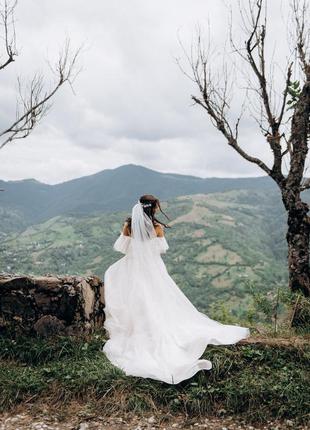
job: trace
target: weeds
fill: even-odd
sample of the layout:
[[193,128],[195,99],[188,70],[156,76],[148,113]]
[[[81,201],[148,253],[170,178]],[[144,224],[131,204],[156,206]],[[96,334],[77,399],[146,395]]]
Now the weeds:
[[75,399],[87,402],[94,408],[104,409],[105,413],[133,412],[138,413],[166,409],[172,412],[184,412],[190,415],[203,415],[207,414],[224,415],[241,415],[253,421],[264,421],[275,418],[296,419],[299,423],[307,420],[306,412],[309,408],[310,395],[308,362],[310,353],[307,345],[302,347],[256,344],[252,345],[214,346],[208,345],[204,357],[212,361],[213,367],[211,371],[198,372],[194,377],[176,385],[170,385],[159,381],[127,376],[119,369],[112,365],[101,351],[105,339],[102,334],[96,334],[86,339],[63,337],[52,340],[21,338],[14,339],[0,338],[0,356],[1,360],[0,377],[0,408],[4,410],[9,409],[22,402],[46,399],[50,404],[65,403]]

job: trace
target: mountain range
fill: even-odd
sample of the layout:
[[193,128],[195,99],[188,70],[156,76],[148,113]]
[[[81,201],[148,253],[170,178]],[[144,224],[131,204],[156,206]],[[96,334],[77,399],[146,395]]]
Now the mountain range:
[[263,292],[275,291],[276,285],[287,285],[286,255],[287,251],[285,238],[286,216],[278,189],[269,177],[241,178],[206,178],[158,172],[137,165],[126,165],[115,169],[108,170],[55,185],[48,185],[32,179],[17,181],[0,181],[0,189],[5,189],[0,194],[0,271],[33,274],[96,274],[102,277],[108,266],[119,258],[119,254],[114,252],[112,246],[120,231],[123,222],[140,195],[147,193],[153,194],[160,198],[164,209],[170,218],[171,229],[165,229],[170,249],[163,257],[169,271],[180,287],[199,309],[208,310],[219,303],[226,303],[232,311],[241,317],[246,312],[251,300],[250,285]]
[[[0,189],[4,190],[0,195],[0,213],[8,228],[16,227],[19,223],[22,228],[33,223],[42,222],[60,214],[84,214],[98,212],[109,212],[127,210],[133,206],[139,196],[146,193],[158,196],[161,201],[183,195],[190,195],[199,193],[203,194],[241,189],[249,189],[263,190],[267,192],[276,189],[274,182],[268,176],[243,178],[206,178],[170,173],[162,173],[140,166],[130,164],[113,169],[107,169],[92,175],[82,177],[53,185],[45,184],[33,179],[28,179],[16,181],[6,181],[0,180]],[[6,209],[10,212],[11,222],[6,219]],[[12,210],[14,215],[12,220]]]

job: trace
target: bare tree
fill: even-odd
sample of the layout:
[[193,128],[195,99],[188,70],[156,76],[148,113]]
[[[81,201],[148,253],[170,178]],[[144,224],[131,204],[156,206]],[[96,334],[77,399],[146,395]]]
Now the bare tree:
[[[190,69],[180,65],[183,72],[194,82],[199,94],[191,96],[194,103],[203,108],[214,125],[222,134],[228,144],[244,159],[255,164],[275,181],[281,192],[282,200],[288,216],[288,230],[286,236],[288,247],[289,286],[293,292],[300,291],[306,296],[310,296],[309,239],[310,228],[309,205],[301,199],[301,192],[310,187],[310,180],[304,179],[306,158],[308,152],[310,101],[310,73],[309,6],[305,0],[292,0],[291,4],[293,33],[288,34],[293,45],[292,55],[296,60],[287,62],[282,84],[282,92],[278,97],[278,103],[273,103],[274,81],[266,72],[274,64],[267,64],[266,46],[267,26],[266,0],[248,0],[246,9],[239,4],[239,10],[245,34],[245,47],[238,47],[230,25],[230,41],[233,51],[237,55],[242,68],[248,70],[245,79],[248,85],[247,92],[253,95],[246,98],[245,103],[256,121],[265,141],[272,153],[272,166],[268,165],[260,159],[251,155],[240,146],[239,132],[241,115],[232,122],[230,103],[234,83],[230,78],[231,70],[227,64],[213,72],[214,64],[210,44],[205,49],[200,30],[198,32],[197,41],[189,53],[182,45]],[[283,165],[284,157],[288,158],[288,172],[284,171]],[[293,68],[298,76],[298,80],[292,80]],[[243,113],[245,105],[239,110]],[[257,102],[253,107],[253,99]]]
[[[0,149],[14,140],[26,138],[31,132],[50,108],[52,99],[56,92],[67,82],[71,87],[80,70],[77,70],[77,61],[81,48],[77,49],[75,52],[71,52],[70,41],[68,38],[65,42],[62,52],[60,52],[58,60],[54,67],[50,65],[52,71],[56,77],[55,82],[50,90],[45,90],[44,77],[42,74],[35,74],[29,84],[24,88],[19,77],[18,80],[18,93],[16,111],[16,118],[6,129],[0,132]],[[3,70],[16,60],[17,55],[14,13],[17,5],[17,0],[12,1],[6,0],[0,7],[0,23],[3,29],[2,31],[3,49],[4,53],[0,58],[0,70]]]

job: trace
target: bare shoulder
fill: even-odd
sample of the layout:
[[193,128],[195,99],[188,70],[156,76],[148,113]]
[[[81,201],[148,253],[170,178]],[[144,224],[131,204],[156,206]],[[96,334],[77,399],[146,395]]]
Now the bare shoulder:
[[123,229],[122,231],[123,235],[128,236],[130,236],[130,233],[129,222],[126,220],[123,225]]
[[164,226],[158,223],[157,223],[154,225],[157,236],[158,237],[163,237],[164,235]]

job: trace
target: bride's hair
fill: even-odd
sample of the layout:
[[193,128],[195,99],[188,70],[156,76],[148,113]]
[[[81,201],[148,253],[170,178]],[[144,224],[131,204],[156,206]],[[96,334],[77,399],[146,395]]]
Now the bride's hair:
[[[164,214],[167,219],[169,219],[169,218],[164,212],[161,208],[160,202],[159,199],[154,196],[150,194],[147,194],[140,197],[139,200],[142,205],[143,209],[146,214],[152,221],[155,227],[156,223],[164,226],[165,227],[170,228],[170,226],[158,220],[155,216],[156,207],[158,207],[160,211]],[[128,217],[126,220],[130,233],[131,231],[131,217]]]

